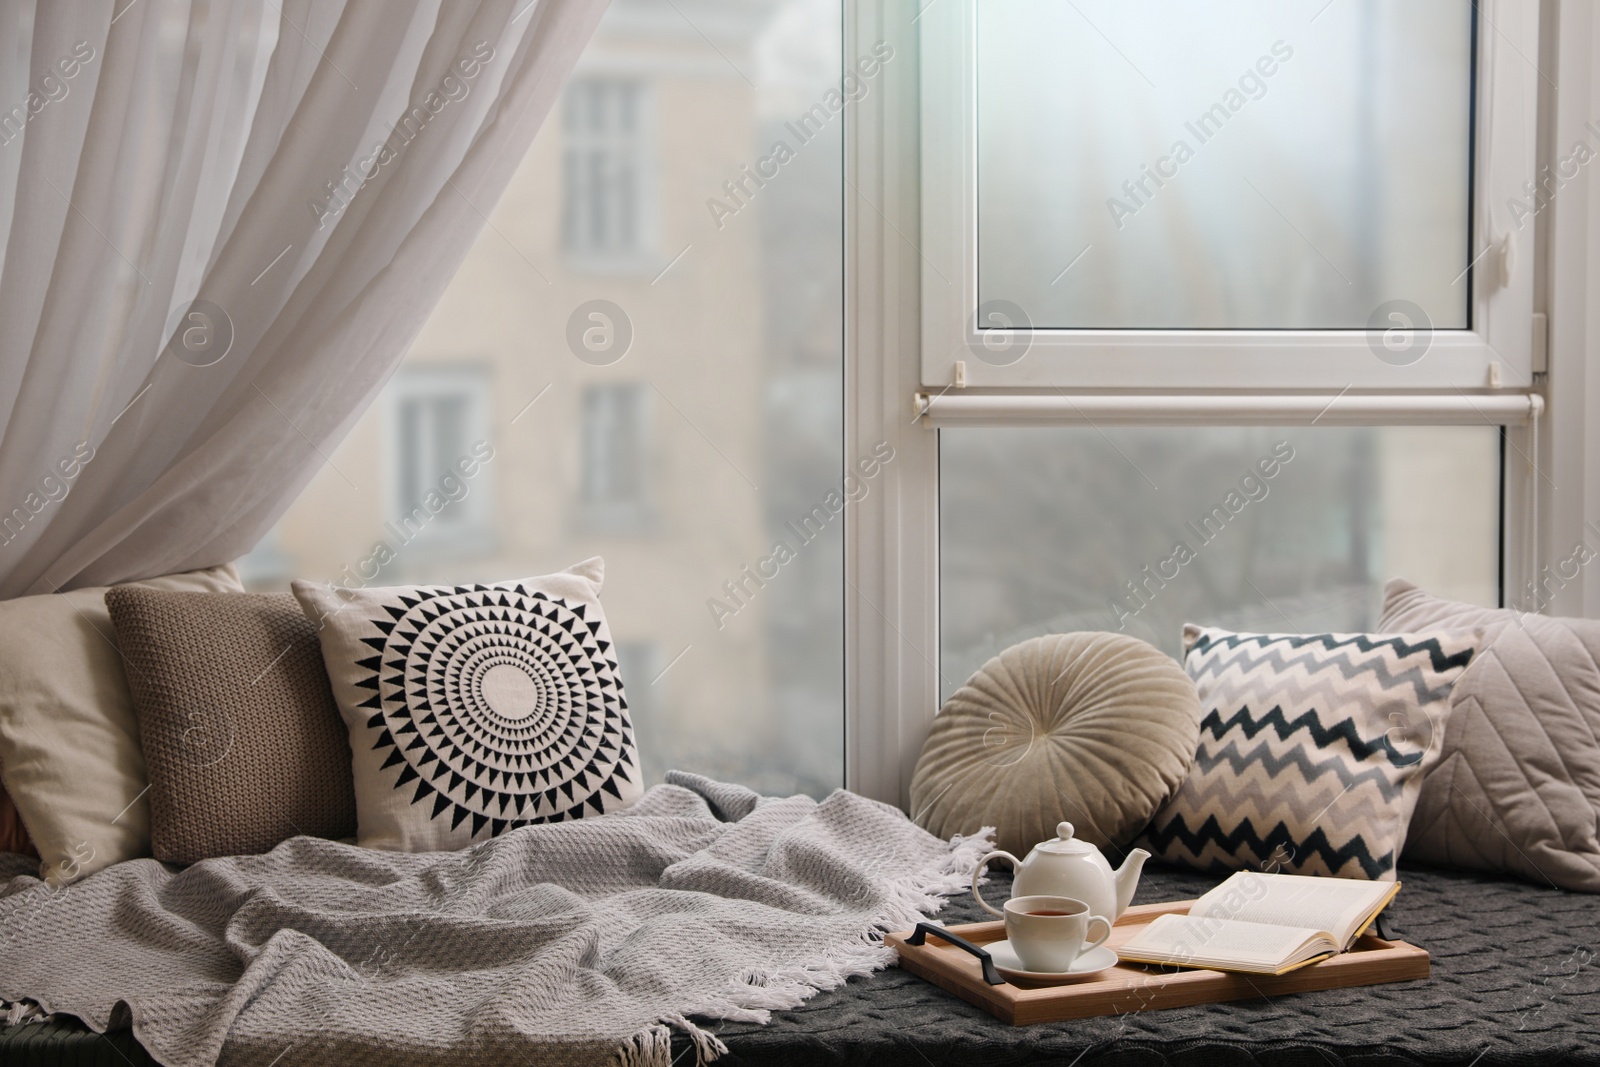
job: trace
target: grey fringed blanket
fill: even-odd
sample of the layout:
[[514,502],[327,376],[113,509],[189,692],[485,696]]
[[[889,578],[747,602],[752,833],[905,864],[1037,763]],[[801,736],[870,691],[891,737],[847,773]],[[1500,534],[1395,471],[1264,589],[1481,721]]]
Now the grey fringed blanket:
[[909,926],[941,903],[936,895],[960,890],[986,839],[941,842],[884,805],[841,791],[820,803],[805,797],[762,799],[744,789],[676,774],[625,812],[568,823],[527,827],[463,852],[412,855],[377,852],[308,837],[291,840],[267,855],[207,861],[180,871],[147,859],[120,864],[61,891],[23,874],[0,887],[0,998],[76,1015],[101,1030],[126,1009],[142,1046],[170,1067],[210,1064],[525,1064],[667,1066],[672,1025],[689,1032],[703,1061],[724,1051],[715,1037],[685,1017],[764,1022],[770,1012],[891,962],[873,929]]

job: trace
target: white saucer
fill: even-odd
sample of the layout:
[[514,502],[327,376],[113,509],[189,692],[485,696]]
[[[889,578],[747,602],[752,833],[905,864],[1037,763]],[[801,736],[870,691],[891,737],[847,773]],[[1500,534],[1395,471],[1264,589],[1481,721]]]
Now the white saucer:
[[982,946],[990,955],[998,971],[1007,978],[1035,982],[1058,982],[1079,980],[1102,972],[1116,965],[1120,960],[1115,951],[1103,945],[1081,953],[1067,972],[1036,972],[1025,969],[1007,940],[1000,940]]

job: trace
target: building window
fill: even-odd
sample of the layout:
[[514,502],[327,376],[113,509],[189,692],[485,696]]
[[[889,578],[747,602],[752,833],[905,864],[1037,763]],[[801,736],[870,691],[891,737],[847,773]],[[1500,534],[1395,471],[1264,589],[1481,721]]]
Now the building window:
[[646,160],[644,148],[644,95],[639,82],[590,80],[574,82],[566,93],[563,112],[565,143],[563,162],[563,241],[568,254],[581,260],[630,260],[645,252],[646,212],[645,208]]
[[488,473],[490,373],[476,366],[456,367],[404,367],[393,381],[391,493],[388,533],[401,543],[465,552],[482,552],[492,538],[492,509]]
[[586,526],[606,532],[629,532],[649,525],[648,447],[649,418],[647,386],[637,383],[590,385],[584,390],[582,403],[580,499]]

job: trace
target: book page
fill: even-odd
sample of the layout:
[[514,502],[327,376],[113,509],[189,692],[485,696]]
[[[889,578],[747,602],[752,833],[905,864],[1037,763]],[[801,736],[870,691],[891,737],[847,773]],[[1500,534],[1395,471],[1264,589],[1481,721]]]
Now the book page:
[[1264,970],[1274,970],[1291,961],[1307,943],[1322,937],[1322,931],[1312,928],[1301,928],[1166,914],[1158,917],[1118,950],[1125,956],[1144,956],[1180,965],[1203,966],[1211,962],[1253,964]]
[[1189,915],[1197,917],[1227,919],[1332,932],[1342,949],[1359,931],[1355,928],[1396,889],[1396,883],[1240,871],[1199,899]]

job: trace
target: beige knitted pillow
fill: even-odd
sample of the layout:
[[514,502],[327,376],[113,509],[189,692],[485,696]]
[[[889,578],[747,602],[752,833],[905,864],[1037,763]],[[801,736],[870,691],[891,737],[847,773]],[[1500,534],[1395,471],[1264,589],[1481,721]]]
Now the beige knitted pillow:
[[354,837],[356,816],[350,745],[325,672],[317,630],[290,594],[230,594],[170,592],[121,586],[108,590],[105,599],[123,654],[149,780],[151,852],[159,861],[189,863],[216,856],[263,853],[292,836]]
[[1072,821],[1079,837],[1100,845],[1123,845],[1141,830],[1186,776],[1197,748],[1200,708],[1195,686],[1178,662],[1140,639],[1113,633],[1072,633],[1035,638],[1007,649],[980,669],[950,698],[934,722],[912,779],[911,798],[914,821],[941,837],[973,833],[984,826],[995,826],[997,846],[1021,855],[1038,842],[1053,837],[1058,822]]

